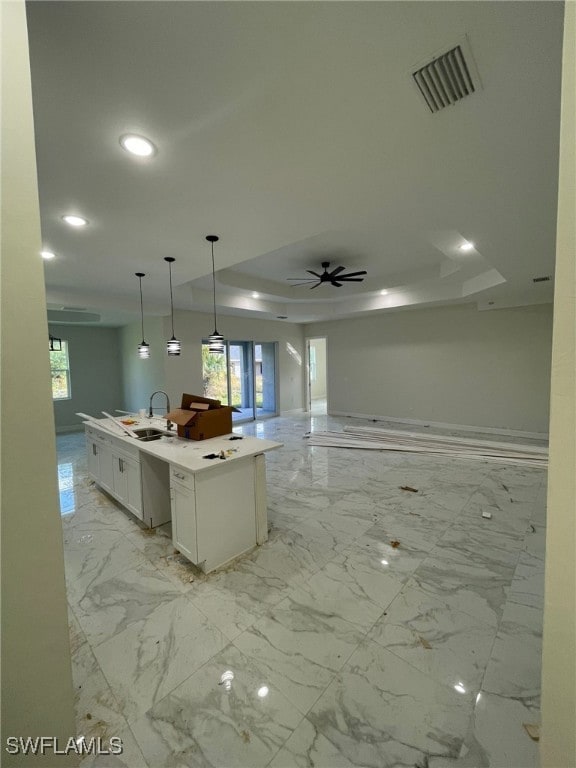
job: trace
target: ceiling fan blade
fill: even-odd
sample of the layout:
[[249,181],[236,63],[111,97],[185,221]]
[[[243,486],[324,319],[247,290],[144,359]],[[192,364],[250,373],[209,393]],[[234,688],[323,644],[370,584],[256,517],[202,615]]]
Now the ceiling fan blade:
[[319,278],[322,276],[311,270],[305,270],[309,273],[313,275],[317,278]]
[[346,275],[340,275],[338,279],[342,279],[350,277],[355,277],[359,275],[365,275],[367,274],[366,270],[361,270],[363,271],[359,271],[345,274]]
[[331,272],[329,274],[332,279],[333,278],[345,269],[345,268],[346,267],[340,266],[336,268]]
[[304,285],[309,285],[310,282],[315,282],[315,281],[311,279],[312,280],[306,280],[302,282],[294,283],[293,283],[291,287],[296,287]]
[[300,281],[304,281],[313,282],[317,279],[315,278],[307,278],[301,277],[299,278],[287,278],[288,281],[293,281],[295,280]]
[[361,282],[365,279],[364,278],[360,278],[352,277],[353,278],[345,277],[340,277],[337,279],[346,282]]
[[321,285],[321,282],[317,282],[316,285],[311,286],[311,290],[315,288],[316,288]]
[[334,280],[332,280],[331,283],[333,286],[338,287],[342,287],[343,283],[338,282]]

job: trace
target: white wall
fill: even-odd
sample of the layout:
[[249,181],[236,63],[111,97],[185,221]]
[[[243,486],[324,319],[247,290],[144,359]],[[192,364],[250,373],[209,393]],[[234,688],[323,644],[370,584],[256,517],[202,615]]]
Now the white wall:
[[327,336],[328,412],[386,417],[542,433],[548,432],[548,423],[552,309],[550,305],[494,311],[478,312],[473,304],[379,314],[363,318],[311,324],[305,327],[306,336]]
[[68,631],[62,538],[57,483],[57,473],[43,267],[39,254],[41,245],[27,34],[24,2],[0,3],[2,72],[2,244],[1,326],[2,365],[1,378],[1,508],[2,512],[1,539],[1,632],[2,690],[1,694],[2,764],[8,768],[19,766],[64,766],[78,763],[76,759],[50,753],[33,757],[20,755],[9,756],[5,751],[5,737],[52,735],[65,744],[68,738],[76,735]]
[[120,330],[116,328],[108,328],[66,325],[49,325],[50,333],[68,343],[71,391],[71,399],[54,401],[54,412],[57,432],[81,427],[82,421],[75,413],[81,412],[100,417],[102,409],[112,413],[117,408],[122,408],[123,397],[122,386],[122,371],[120,347]]
[[[154,391],[166,389],[165,373],[166,355],[166,339],[164,338],[163,319],[156,317],[146,317],[145,322],[145,340],[150,345],[151,353],[150,358],[141,360],[138,356],[138,346],[142,340],[141,322],[133,323],[120,329],[120,342],[123,389],[123,405],[117,407],[132,411],[148,407],[150,396]],[[159,398],[158,405],[162,404]]]
[[[304,339],[302,326],[278,321],[226,316],[218,317],[218,330],[227,340],[265,342],[278,342],[279,404],[281,412],[304,409],[305,389],[304,372],[305,362]],[[175,314],[175,333],[182,343],[182,356],[168,359],[165,350],[166,341],[171,335],[169,318],[165,319],[162,343],[160,351],[165,360],[165,388],[173,405],[179,405],[182,393],[203,394],[202,361],[201,350],[202,338],[206,338],[213,330],[213,319],[211,315],[178,310]]]
[[576,441],[576,356],[576,268],[574,255],[576,251],[575,217],[576,159],[575,93],[576,89],[576,6],[573,2],[565,4],[560,160],[552,372],[550,454],[546,540],[546,562],[542,694],[542,740],[541,755],[543,768],[573,768],[576,764]]

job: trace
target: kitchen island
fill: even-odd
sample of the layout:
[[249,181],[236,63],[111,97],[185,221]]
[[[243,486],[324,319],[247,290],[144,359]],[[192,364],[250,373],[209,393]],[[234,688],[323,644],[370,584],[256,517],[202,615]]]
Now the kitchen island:
[[158,428],[165,432],[160,439],[146,442],[121,433],[121,429],[114,419],[96,419],[85,422],[88,471],[98,485],[112,496],[147,526],[152,528],[172,520],[173,545],[192,562],[208,573],[267,541],[267,514],[265,452],[282,447],[282,443],[251,437],[241,437],[232,434],[201,441],[182,439],[166,431],[166,423],[159,419],[144,418],[138,426]]

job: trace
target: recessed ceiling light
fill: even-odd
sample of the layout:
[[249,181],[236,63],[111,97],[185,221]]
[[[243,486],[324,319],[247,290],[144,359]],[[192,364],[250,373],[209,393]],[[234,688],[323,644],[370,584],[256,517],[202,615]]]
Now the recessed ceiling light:
[[380,291],[381,295],[386,295],[388,294],[388,290],[384,289]]
[[465,242],[460,245],[459,249],[464,252],[469,251],[474,249],[474,244],[469,242]]
[[253,292],[252,294],[252,298],[256,299],[259,298],[260,294],[257,292]]
[[55,254],[53,252],[46,250],[41,250],[41,255],[43,259],[48,260],[55,258]]
[[145,137],[134,134],[126,134],[120,137],[120,144],[128,153],[141,157],[149,157],[155,154],[156,148],[154,144]]
[[87,225],[88,221],[83,217],[76,215],[65,215],[61,217],[65,222],[71,226],[76,227],[82,227]]

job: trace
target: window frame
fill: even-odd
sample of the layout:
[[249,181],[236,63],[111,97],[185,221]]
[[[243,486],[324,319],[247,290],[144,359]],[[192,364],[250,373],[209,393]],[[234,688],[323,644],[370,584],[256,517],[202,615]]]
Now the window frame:
[[[52,388],[52,398],[53,402],[58,402],[72,399],[70,367],[70,362],[68,342],[65,340],[61,340],[61,350],[49,350],[50,360],[51,380]],[[54,379],[56,375],[62,375],[65,377],[66,387],[66,396],[56,396],[54,392]],[[65,353],[66,364],[66,368],[60,367],[56,368],[53,359],[53,355]]]

